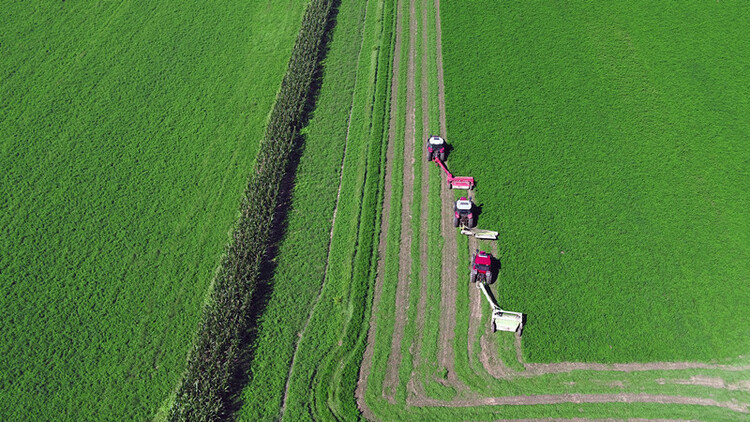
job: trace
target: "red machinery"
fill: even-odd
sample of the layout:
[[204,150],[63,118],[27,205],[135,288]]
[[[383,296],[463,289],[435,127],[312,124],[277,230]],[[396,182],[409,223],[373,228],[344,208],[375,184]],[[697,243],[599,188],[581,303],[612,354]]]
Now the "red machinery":
[[443,162],[437,157],[432,160],[447,174],[447,180],[451,189],[461,189],[468,190],[473,189],[474,185],[474,177],[463,177],[453,176],[445,166]]
[[486,252],[477,250],[473,255],[471,265],[470,282],[483,282],[487,284],[492,284],[492,279],[491,264],[492,260],[491,256]]
[[428,138],[427,145],[427,159],[433,161],[446,173],[448,183],[451,189],[461,189],[468,190],[474,187],[474,177],[461,177],[453,176],[447,168],[444,163],[446,151],[446,144],[442,137],[432,135]]

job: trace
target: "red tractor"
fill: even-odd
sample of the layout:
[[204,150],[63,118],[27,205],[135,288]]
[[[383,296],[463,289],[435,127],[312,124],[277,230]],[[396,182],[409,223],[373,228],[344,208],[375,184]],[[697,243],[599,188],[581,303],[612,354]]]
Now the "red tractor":
[[454,204],[454,219],[453,221],[454,227],[470,228],[474,228],[473,204],[470,198],[460,197]]
[[470,282],[474,283],[477,282],[482,282],[488,284],[493,284],[491,268],[492,258],[487,252],[476,250],[472,257],[470,277]]
[[427,160],[432,161],[436,158],[440,158],[441,161],[445,162],[446,146],[444,139],[438,136],[433,135],[428,138],[427,145]]

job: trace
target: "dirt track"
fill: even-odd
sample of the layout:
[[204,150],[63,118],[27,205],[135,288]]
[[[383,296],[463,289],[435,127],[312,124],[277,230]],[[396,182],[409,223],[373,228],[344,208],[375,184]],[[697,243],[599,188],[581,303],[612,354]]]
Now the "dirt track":
[[413,235],[412,230],[412,205],[414,193],[415,151],[415,86],[416,56],[415,37],[416,33],[415,0],[410,0],[409,37],[406,94],[406,101],[404,139],[403,195],[402,200],[401,230],[398,281],[396,293],[396,315],[393,336],[384,385],[387,398],[393,403],[396,388],[398,383],[398,375],[401,358],[401,349],[408,312],[411,274],[412,270],[411,248]]
[[[409,351],[413,354],[414,368],[407,386],[407,404],[411,406],[464,407],[488,405],[524,405],[574,403],[605,403],[609,402],[683,404],[720,407],[739,412],[748,412],[748,404],[731,401],[719,401],[709,398],[637,393],[595,394],[549,394],[518,396],[467,398],[469,389],[456,374],[453,343],[456,329],[456,302],[458,289],[467,288],[468,280],[459,279],[457,274],[458,254],[469,252],[457,250],[457,233],[452,226],[452,211],[453,193],[443,178],[438,190],[442,201],[441,220],[441,234],[445,242],[442,255],[438,365],[448,370],[446,379],[433,380],[455,388],[459,395],[452,400],[445,401],[428,398],[416,372],[420,365],[421,337],[417,336]],[[410,275],[411,271],[419,271],[422,282],[418,304],[416,326],[419,333],[425,327],[427,262],[428,257],[427,230],[428,196],[439,194],[429,189],[428,179],[430,163],[414,155],[415,147],[421,145],[422,139],[415,140],[415,60],[417,52],[414,45],[417,34],[414,0],[410,0],[409,17],[409,43],[404,165],[404,195],[402,204],[400,268],[396,293],[396,319],[382,394],[391,404],[398,384],[398,369],[401,362],[401,343],[406,322]],[[505,365],[498,355],[487,321],[481,321],[481,307],[486,305],[478,289],[471,289],[469,293],[470,310],[468,353],[471,363],[475,360],[474,341],[481,333],[479,357],[482,368],[493,377],[500,379],[526,378],[581,370],[592,371],[611,371],[627,373],[641,371],[693,369],[710,369],[736,372],[750,370],[750,365],[739,366],[686,362],[670,362],[619,364],[595,364],[571,362],[552,364],[525,363],[522,359],[521,342],[516,338],[516,357],[526,370],[518,371]],[[374,416],[364,404],[364,391],[372,363],[374,334],[377,328],[376,311],[380,302],[383,279],[383,259],[391,205],[390,192],[394,153],[393,146],[398,98],[398,71],[402,40],[397,30],[395,49],[390,126],[386,170],[386,188],[379,251],[381,259],[378,264],[372,319],[357,394],[358,401],[365,417],[372,420]],[[420,249],[421,269],[411,269],[411,212],[414,172],[422,170],[421,234]],[[445,98],[441,49],[440,0],[433,0],[436,8],[437,80],[437,88],[441,135],[448,139],[445,111]],[[750,381],[728,383],[719,378],[697,376],[689,379],[663,380],[663,383],[696,385],[733,391],[750,392]],[[429,134],[429,97],[431,90],[427,80],[427,31],[422,31],[422,83],[419,88],[422,96],[422,129],[424,137]],[[489,249],[498,257],[497,245],[470,238],[469,249],[479,247]],[[427,0],[422,0],[422,28],[427,26]],[[399,9],[396,28],[401,28],[405,19]],[[420,160],[422,166],[415,166],[415,158]]]

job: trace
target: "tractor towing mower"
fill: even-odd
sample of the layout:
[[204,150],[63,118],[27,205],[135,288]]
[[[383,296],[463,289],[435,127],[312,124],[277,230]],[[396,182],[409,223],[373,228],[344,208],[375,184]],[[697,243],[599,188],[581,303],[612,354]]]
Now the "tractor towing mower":
[[445,161],[446,145],[444,139],[438,136],[433,135],[428,138],[427,143],[427,160],[432,161],[437,158],[440,158],[441,161]]
[[454,227],[461,227],[461,233],[465,235],[473,236],[479,239],[496,240],[499,232],[474,228],[475,220],[473,211],[474,205],[471,198],[461,197],[454,204],[454,217],[453,221]]
[[520,336],[523,329],[523,314],[516,312],[506,311],[499,307],[490,290],[489,286],[492,282],[492,276],[491,267],[492,257],[484,251],[477,250],[473,255],[472,260],[470,281],[477,284],[477,287],[482,291],[492,309],[492,318],[491,323],[493,332],[502,331],[516,332]]
[[469,190],[474,187],[474,177],[465,177],[453,176],[451,172],[446,167],[444,163],[446,154],[446,144],[443,138],[438,136],[432,135],[427,139],[427,159],[436,163],[444,172],[447,176],[447,179],[450,189],[460,189]]
[[470,198],[468,199],[465,197],[460,197],[454,204],[454,218],[453,223],[455,228],[460,226],[470,228],[474,227],[474,217],[472,211],[473,207],[473,203]]

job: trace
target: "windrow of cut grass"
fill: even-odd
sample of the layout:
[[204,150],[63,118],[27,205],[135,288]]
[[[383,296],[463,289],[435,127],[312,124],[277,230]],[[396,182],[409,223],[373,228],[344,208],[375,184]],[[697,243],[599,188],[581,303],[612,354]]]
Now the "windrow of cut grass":
[[451,168],[476,177],[481,194],[479,226],[500,230],[499,248],[502,265],[499,288],[502,306],[529,314],[523,341],[524,359],[534,362],[586,361],[593,362],[630,362],[693,360],[731,362],[748,353],[750,314],[740,311],[750,308],[750,221],[747,211],[750,200],[749,150],[745,141],[750,130],[748,100],[750,45],[744,39],[744,19],[750,11],[745,3],[677,3],[658,5],[644,1],[607,3],[571,2],[565,5],[446,1],[442,5],[448,124],[452,143]]
[[0,418],[6,420],[147,420],[174,388],[185,368],[185,361],[209,286],[235,220],[240,199],[292,48],[306,1],[266,3],[211,0],[180,2],[3,2],[0,23],[0,209],[0,365]]
[[282,183],[290,169],[291,155],[299,139],[299,131],[305,123],[315,95],[313,81],[326,48],[325,44],[333,2],[326,0],[312,0],[305,11],[298,36],[269,121],[265,136],[261,142],[254,170],[249,179],[241,209],[241,216],[214,282],[214,290],[206,306],[196,340],[188,360],[187,370],[178,390],[170,414],[172,420],[211,421],[227,417],[231,414],[237,381],[243,376],[242,367],[249,331],[254,328],[248,316],[255,304],[254,291],[261,276],[261,265],[269,247],[271,225],[278,207]]

